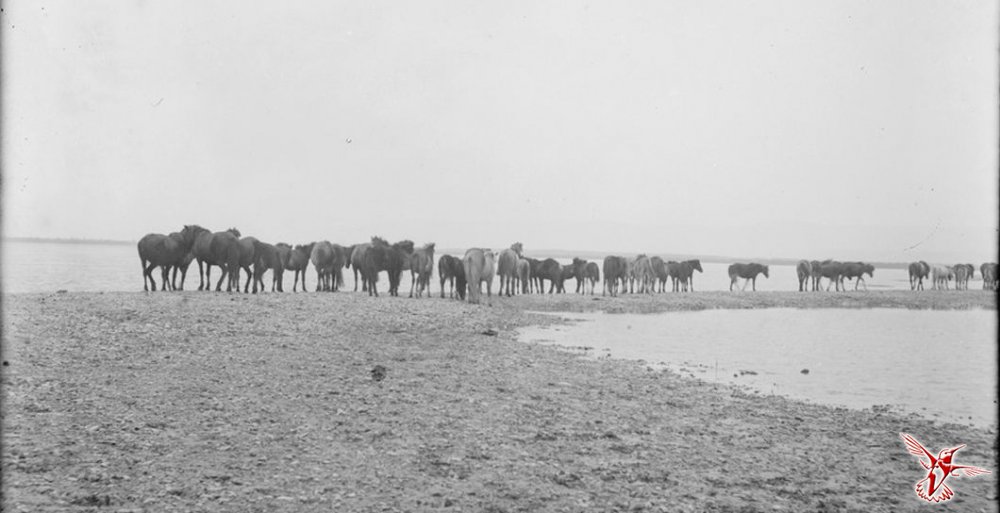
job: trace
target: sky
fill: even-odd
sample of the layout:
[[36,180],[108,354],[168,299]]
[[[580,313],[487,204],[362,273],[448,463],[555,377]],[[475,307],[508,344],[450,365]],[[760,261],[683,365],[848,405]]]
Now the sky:
[[973,1],[611,1],[231,2],[150,1],[2,2],[2,45],[2,227],[4,236],[137,240],[149,232],[168,233],[194,223],[216,231],[232,227],[269,242],[362,242],[374,235],[454,248],[524,244],[526,254],[543,249],[886,261],[940,260],[977,263],[996,260],[998,227],[998,3]]

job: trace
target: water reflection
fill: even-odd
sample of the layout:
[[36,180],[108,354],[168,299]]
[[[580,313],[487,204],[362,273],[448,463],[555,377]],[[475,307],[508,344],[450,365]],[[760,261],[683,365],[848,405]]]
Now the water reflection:
[[521,330],[522,341],[594,348],[587,353],[660,363],[681,373],[705,380],[746,385],[759,391],[854,408],[888,405],[940,420],[984,426],[997,424],[997,364],[996,319],[994,311],[924,311],[897,309],[848,310],[842,309],[767,309],[763,310],[713,310],[650,315],[634,314],[562,314],[581,321],[571,325]]

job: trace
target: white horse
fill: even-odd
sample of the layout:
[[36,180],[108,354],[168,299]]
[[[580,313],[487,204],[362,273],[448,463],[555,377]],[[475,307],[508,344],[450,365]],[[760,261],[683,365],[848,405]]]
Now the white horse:
[[953,279],[955,275],[954,271],[951,267],[944,265],[938,264],[932,266],[933,290],[948,290],[949,288],[948,282]]

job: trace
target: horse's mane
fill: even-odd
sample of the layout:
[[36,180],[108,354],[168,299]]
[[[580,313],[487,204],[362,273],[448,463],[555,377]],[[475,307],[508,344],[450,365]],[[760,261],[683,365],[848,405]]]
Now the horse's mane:
[[414,249],[414,243],[410,240],[403,240],[396,243],[392,245],[393,248],[401,250],[407,253],[412,253]]

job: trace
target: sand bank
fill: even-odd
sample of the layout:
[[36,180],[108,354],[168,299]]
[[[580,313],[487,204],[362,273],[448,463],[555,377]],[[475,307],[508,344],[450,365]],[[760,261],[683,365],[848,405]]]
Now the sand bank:
[[[578,296],[495,298],[491,308],[442,299],[370,298],[359,293],[238,295],[193,292],[18,295],[4,297],[3,460],[4,511],[385,511],[924,511],[912,490],[923,470],[900,442],[899,432],[909,432],[934,450],[965,442],[960,461],[997,470],[995,433],[879,411],[852,411],[751,394],[623,361],[583,359],[557,349],[517,342],[517,326],[558,321],[530,311],[610,311],[649,312],[701,308],[832,307],[997,308],[994,294],[930,292],[700,294],[595,299]],[[956,479],[953,506],[965,511],[997,511],[994,476]],[[384,380],[372,379],[375,366],[384,367]]]

